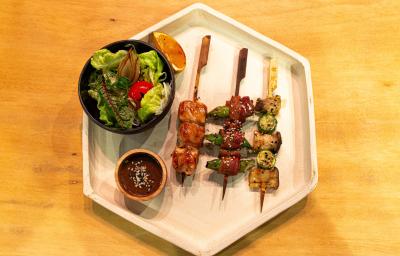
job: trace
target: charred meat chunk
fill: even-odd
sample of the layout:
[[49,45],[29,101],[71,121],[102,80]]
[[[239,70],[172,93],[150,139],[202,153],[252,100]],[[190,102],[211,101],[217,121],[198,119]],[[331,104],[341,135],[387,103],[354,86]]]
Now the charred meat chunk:
[[202,146],[205,133],[205,127],[194,123],[185,122],[180,124],[178,135],[178,145],[181,146],[192,146],[197,148]]
[[176,171],[180,173],[184,173],[187,175],[191,175],[195,172],[197,164],[199,157],[199,153],[198,149],[190,146],[185,146],[181,147],[176,147],[173,153],[172,154],[172,164]]
[[196,123],[202,125],[206,124],[205,123],[207,112],[207,106],[204,104],[198,101],[193,101],[187,100],[181,102],[178,110],[179,120],[182,122],[191,122]]

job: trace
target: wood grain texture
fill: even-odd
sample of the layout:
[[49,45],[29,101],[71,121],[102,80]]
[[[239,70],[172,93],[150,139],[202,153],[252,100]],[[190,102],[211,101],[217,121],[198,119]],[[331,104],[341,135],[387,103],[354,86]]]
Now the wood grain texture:
[[[311,61],[315,105],[318,155],[320,179],[316,190],[307,198],[223,251],[222,255],[400,255],[400,99],[400,1],[341,1],[249,1],[203,1],[214,8],[297,51]],[[127,38],[162,19],[189,5],[194,1],[104,1],[43,1],[14,1],[2,0],[0,12],[0,163],[2,178],[0,189],[0,255],[186,255],[186,252],[126,221],[82,196],[81,120],[82,112],[77,95],[77,80],[84,63],[94,50],[110,42]]]

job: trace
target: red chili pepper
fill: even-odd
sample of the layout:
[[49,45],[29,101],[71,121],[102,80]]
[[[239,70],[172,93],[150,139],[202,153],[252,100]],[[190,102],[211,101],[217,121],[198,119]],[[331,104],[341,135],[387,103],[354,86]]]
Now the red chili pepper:
[[140,106],[140,101],[144,95],[145,94],[154,86],[150,83],[145,81],[138,81],[131,86],[129,90],[128,95],[131,99],[133,99],[136,104],[136,107],[139,108]]

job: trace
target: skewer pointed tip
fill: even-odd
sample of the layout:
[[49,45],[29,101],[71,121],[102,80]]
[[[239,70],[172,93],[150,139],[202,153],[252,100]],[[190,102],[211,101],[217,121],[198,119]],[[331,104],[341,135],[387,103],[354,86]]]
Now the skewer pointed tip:
[[224,198],[224,197],[227,185],[228,180],[228,176],[226,175],[224,175],[223,188],[222,201]]
[[265,192],[262,188],[260,191],[260,213],[262,212],[264,200]]
[[184,184],[185,179],[186,177],[186,173],[181,173],[181,186],[185,185]]

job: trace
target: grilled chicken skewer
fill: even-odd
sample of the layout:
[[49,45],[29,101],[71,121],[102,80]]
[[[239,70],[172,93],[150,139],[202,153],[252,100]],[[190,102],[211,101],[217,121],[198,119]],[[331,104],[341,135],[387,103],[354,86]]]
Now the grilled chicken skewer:
[[268,93],[266,99],[257,99],[255,110],[262,113],[262,115],[258,121],[258,131],[254,132],[253,150],[259,151],[257,158],[257,164],[258,168],[254,167],[249,173],[249,185],[250,189],[258,189],[260,192],[260,212],[262,212],[264,199],[266,191],[279,189],[279,171],[275,164],[276,160],[274,154],[278,153],[282,142],[280,131],[275,131],[277,123],[277,119],[275,117],[279,112],[281,105],[281,99],[279,95],[272,95],[277,86],[277,66],[275,60],[271,59],[269,69]]
[[201,70],[207,64],[211,35],[203,36],[202,42],[198,64],[193,95],[193,100],[182,101],[179,106],[178,112],[180,123],[178,134],[177,146],[172,154],[172,163],[177,172],[181,173],[181,182],[183,186],[186,175],[193,175],[197,166],[199,155],[199,148],[203,145],[203,141],[205,132],[205,124],[207,112],[207,106],[198,100],[198,89]]

